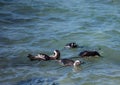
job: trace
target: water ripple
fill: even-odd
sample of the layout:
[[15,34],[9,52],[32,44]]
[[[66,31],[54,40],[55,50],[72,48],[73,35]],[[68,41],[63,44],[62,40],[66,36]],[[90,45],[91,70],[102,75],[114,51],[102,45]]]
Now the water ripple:
[[[2,77],[0,81],[3,85],[16,84],[16,83],[21,85],[25,84],[29,84],[31,83],[36,84],[38,80],[40,84],[51,84],[55,83],[65,85],[76,85],[80,84],[87,85],[99,85],[103,84],[116,85],[120,84],[119,80],[120,72],[119,74],[120,46],[120,28],[119,30],[120,24],[120,5],[119,0],[95,0],[91,1],[85,0],[68,0],[70,1],[62,0],[31,0],[0,0],[0,56],[0,74]],[[53,54],[54,49],[60,50],[61,54],[61,58],[70,58],[77,57],[80,52],[86,50],[97,50],[103,56],[102,60],[101,58],[81,59],[87,63],[79,67],[82,69],[76,72],[72,67],[65,67],[58,69],[60,66],[57,62],[51,61],[46,62],[42,61],[36,61],[31,62],[26,56],[30,53],[35,55],[41,52],[49,55]],[[64,49],[64,45],[70,42],[75,42],[84,47],[85,48],[69,49]],[[49,79],[53,76],[53,80]],[[54,78],[56,78],[55,80],[54,82]]]

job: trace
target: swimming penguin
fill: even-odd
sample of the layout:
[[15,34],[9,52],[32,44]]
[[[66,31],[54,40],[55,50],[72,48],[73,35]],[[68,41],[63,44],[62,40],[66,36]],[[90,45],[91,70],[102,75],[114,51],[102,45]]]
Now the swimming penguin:
[[60,59],[60,51],[58,50],[54,50],[54,54],[51,56],[45,55],[47,54],[39,53],[38,55],[34,56],[30,54],[29,53],[27,57],[32,61],[35,60],[42,60],[46,61],[51,60],[56,60]]
[[78,48],[79,46],[74,42],[70,43],[69,43],[65,45],[65,48]]
[[74,60],[76,61],[69,59],[62,59],[58,61],[60,62],[58,63],[60,63],[64,66],[74,66],[75,67],[80,65],[84,63],[78,60]]
[[82,51],[84,52],[80,52],[79,56],[84,57],[97,56],[102,56],[96,51]]

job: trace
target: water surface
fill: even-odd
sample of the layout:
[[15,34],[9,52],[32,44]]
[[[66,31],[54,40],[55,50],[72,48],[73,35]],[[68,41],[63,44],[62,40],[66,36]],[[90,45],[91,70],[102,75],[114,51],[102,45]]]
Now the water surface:
[[[90,1],[86,0],[68,0],[70,1],[64,0],[1,0],[0,3],[0,62],[0,84],[3,85],[62,85],[107,85],[105,84],[112,85],[119,85],[120,83],[120,24],[120,0],[94,0]],[[82,59],[80,60],[87,62],[78,68],[80,69],[76,71],[73,67],[66,67],[58,68],[62,66],[55,61],[47,61],[49,62],[42,61],[38,61],[32,62],[26,57],[28,53],[36,54],[42,52],[51,55],[54,49],[60,50],[61,54],[61,58],[70,58],[77,57],[80,52],[84,50],[95,50],[99,51],[103,58],[97,58]],[[64,45],[70,42],[75,42],[85,48],[69,49],[63,49]],[[81,59],[77,58],[75,59]]]

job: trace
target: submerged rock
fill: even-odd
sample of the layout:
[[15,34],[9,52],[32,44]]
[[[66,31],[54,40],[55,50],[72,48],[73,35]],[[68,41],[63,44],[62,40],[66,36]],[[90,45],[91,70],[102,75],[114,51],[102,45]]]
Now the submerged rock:
[[58,83],[54,82],[57,78],[31,78],[33,79],[24,80],[26,81],[21,81],[15,84],[16,85],[60,85]]

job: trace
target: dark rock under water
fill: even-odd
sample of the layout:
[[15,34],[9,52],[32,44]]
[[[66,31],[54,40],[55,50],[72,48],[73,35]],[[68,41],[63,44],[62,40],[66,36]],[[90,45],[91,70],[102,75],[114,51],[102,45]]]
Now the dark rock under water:
[[33,79],[29,79],[27,80],[21,81],[15,84],[16,85],[60,85],[58,83],[54,82],[56,79],[57,78],[31,78]]

